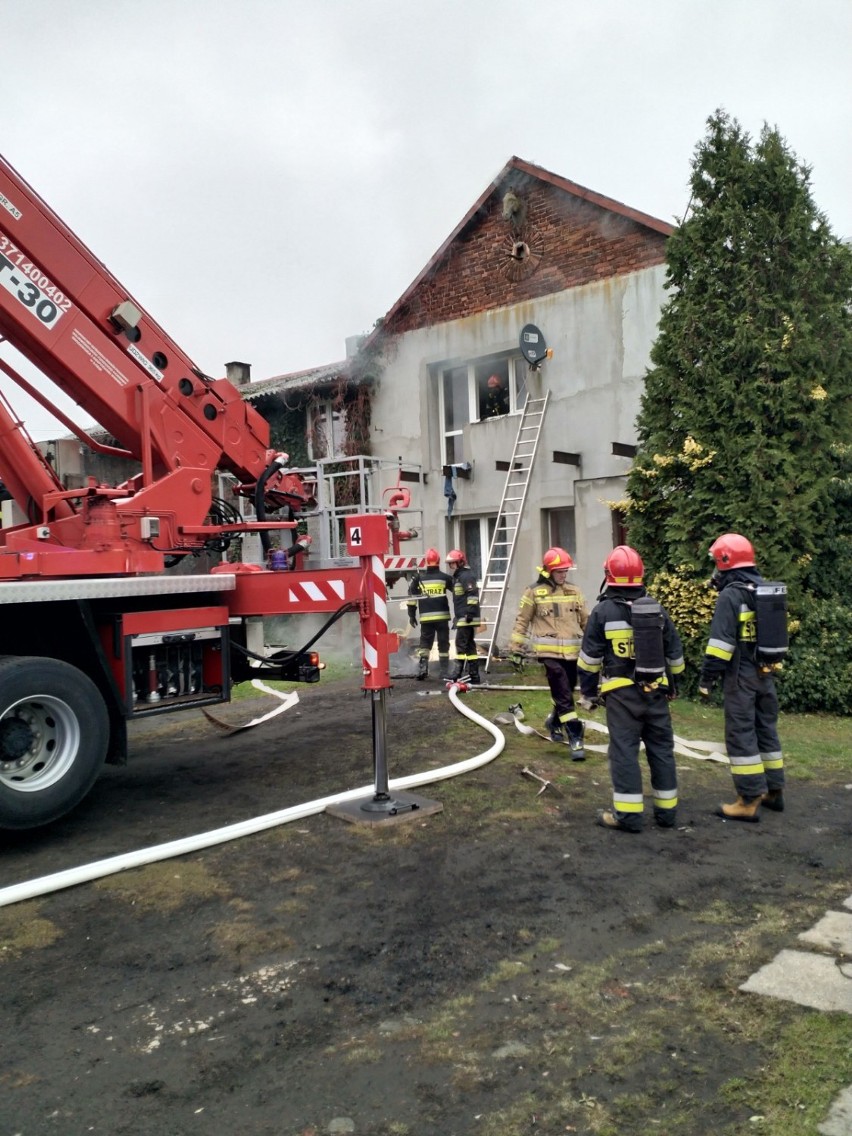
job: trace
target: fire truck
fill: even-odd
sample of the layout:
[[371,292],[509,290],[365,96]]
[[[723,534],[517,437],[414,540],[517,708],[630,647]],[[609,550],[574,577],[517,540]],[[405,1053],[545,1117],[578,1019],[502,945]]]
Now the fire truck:
[[[398,552],[399,516],[394,508],[354,514],[345,518],[346,554],[329,567],[312,568],[300,522],[314,507],[315,487],[305,472],[288,469],[288,456],[271,450],[268,424],[226,379],[209,377],[196,365],[8,163],[0,156],[0,337],[103,428],[107,442],[80,428],[13,364],[0,356],[1,370],[96,453],[132,460],[133,474],[115,486],[87,477],[84,485],[65,486],[6,399],[0,394],[0,480],[18,508],[17,522],[0,529],[0,829],[25,829],[47,824],[73,809],[92,788],[105,763],[123,763],[128,755],[128,721],[151,715],[228,701],[232,685],[258,676],[307,683],[319,680],[318,657],[306,648],[273,650],[257,638],[264,616],[356,612],[360,620],[364,690],[373,700],[374,749],[384,753],[384,695],[390,686],[389,655],[398,644],[387,627],[385,553]],[[204,549],[220,549],[247,533],[259,533],[263,564],[220,561],[203,573],[183,571]],[[224,470],[237,501],[251,501],[254,515],[213,493]],[[410,561],[399,555],[390,558],[398,570]]]

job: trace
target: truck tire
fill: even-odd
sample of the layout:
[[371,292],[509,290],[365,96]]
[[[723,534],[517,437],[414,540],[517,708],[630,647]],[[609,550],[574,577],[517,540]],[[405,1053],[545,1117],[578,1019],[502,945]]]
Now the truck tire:
[[109,740],[109,718],[106,705],[98,688],[83,672],[65,662],[43,657],[0,656],[0,829],[20,830],[47,824],[73,809],[91,789],[104,764]]

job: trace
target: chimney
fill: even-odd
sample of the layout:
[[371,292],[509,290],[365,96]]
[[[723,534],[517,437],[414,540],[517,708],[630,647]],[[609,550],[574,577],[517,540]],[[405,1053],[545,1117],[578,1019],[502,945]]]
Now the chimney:
[[225,364],[226,374],[227,379],[236,387],[242,387],[248,385],[251,380],[251,364],[233,361]]
[[347,359],[351,359],[356,357],[367,336],[362,334],[346,337],[345,340],[345,350]]

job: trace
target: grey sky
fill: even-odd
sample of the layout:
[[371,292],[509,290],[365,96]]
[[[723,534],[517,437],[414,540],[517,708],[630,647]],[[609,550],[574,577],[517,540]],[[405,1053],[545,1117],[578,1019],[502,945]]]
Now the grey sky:
[[[401,294],[509,157],[516,155],[652,215],[671,221],[685,210],[690,161],[709,115],[721,105],[755,136],[765,120],[778,127],[800,159],[811,166],[814,197],[838,235],[852,236],[850,181],[852,1],[835,0],[304,0],[0,0],[0,150],[206,373],[221,375],[228,360],[250,362],[255,380],[343,358],[345,337],[369,330]],[[57,428],[3,377],[0,384],[37,439]]]

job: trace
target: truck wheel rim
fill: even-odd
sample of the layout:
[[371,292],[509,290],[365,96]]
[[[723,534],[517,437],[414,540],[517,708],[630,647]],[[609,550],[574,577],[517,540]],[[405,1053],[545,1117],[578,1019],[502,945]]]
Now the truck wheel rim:
[[30,744],[22,754],[19,745],[14,753],[6,752],[5,746],[0,749],[0,782],[5,788],[20,792],[42,792],[62,779],[73,765],[80,747],[80,725],[76,714],[66,702],[49,695],[29,697],[9,706],[0,719],[0,734],[4,726],[22,727],[29,731]]

